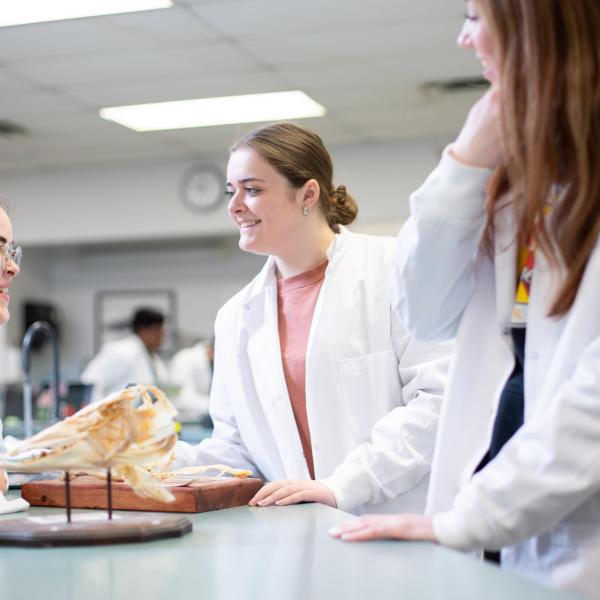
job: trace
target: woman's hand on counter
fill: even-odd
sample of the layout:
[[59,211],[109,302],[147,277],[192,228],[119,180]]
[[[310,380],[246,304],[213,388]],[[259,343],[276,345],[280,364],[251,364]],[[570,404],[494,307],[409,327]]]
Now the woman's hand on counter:
[[301,502],[317,502],[334,508],[337,506],[334,494],[328,487],[318,481],[308,480],[282,480],[269,483],[260,489],[254,497],[249,502],[249,506],[265,506],[274,505],[281,506],[295,504]]
[[359,517],[329,530],[331,536],[347,541],[359,541],[379,539],[391,539],[414,540],[438,542],[434,532],[432,518],[418,514],[372,514]]

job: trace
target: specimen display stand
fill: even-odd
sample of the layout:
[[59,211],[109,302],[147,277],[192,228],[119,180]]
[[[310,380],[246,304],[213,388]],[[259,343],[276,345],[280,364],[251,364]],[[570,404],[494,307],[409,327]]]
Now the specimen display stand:
[[64,491],[66,502],[64,515],[47,515],[0,521],[0,545],[43,547],[92,545],[143,542],[172,537],[180,537],[192,531],[192,523],[186,517],[158,514],[145,514],[113,515],[113,495],[111,471],[109,467],[107,471],[106,502],[107,513],[93,514],[95,513],[72,514],[70,475],[68,470],[65,474]]

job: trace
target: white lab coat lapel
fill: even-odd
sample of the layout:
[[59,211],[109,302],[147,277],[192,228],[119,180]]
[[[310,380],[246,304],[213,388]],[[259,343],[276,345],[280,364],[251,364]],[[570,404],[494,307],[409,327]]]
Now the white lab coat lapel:
[[[517,276],[516,270],[517,264],[517,244],[515,238],[513,220],[513,212],[511,207],[506,207],[497,213],[494,224],[494,253],[496,296],[498,327],[501,332],[510,326],[512,311],[515,299]],[[505,335],[504,339],[512,345],[510,337]]]
[[[528,364],[524,374],[525,398],[541,394],[537,388],[540,381],[544,381],[544,387],[548,390],[547,397],[551,397],[555,389],[560,386],[565,375],[565,365],[572,361],[571,356],[566,356],[560,351],[564,348],[569,348],[569,354],[575,349],[574,340],[568,338],[561,341],[568,317],[563,316],[549,319],[547,317],[556,294],[557,284],[563,280],[564,272],[554,274],[539,246],[536,251],[529,301],[526,343],[526,354],[528,358]],[[525,418],[531,418],[532,403],[525,403]],[[537,403],[537,411],[541,413],[544,409],[544,403]],[[553,355],[552,368],[548,369],[549,355]],[[578,340],[582,338],[581,334],[577,336]]]
[[[331,340],[336,338],[338,331],[331,331],[331,323],[321,321],[325,301],[331,304],[336,302],[336,292],[343,294],[348,291],[342,287],[338,288],[331,283],[347,239],[346,228],[339,226],[340,234],[335,236],[327,251],[328,264],[325,275],[315,307],[307,342],[306,359],[306,374],[305,383],[307,418],[312,437],[323,429],[323,423],[328,422],[329,412],[326,406],[322,402],[322,392],[319,394],[319,387],[324,379],[331,377],[329,362],[323,360],[323,353],[327,351]],[[313,455],[315,473],[318,473],[321,459],[319,453]]]
[[[340,235],[335,236],[327,251],[328,266],[325,273],[325,277],[316,303],[307,342],[306,361],[306,387],[307,409],[310,424],[310,407],[309,399],[313,394],[313,385],[318,385],[320,360],[313,360],[313,351],[315,344],[322,347],[326,345],[331,333],[328,329],[328,323],[320,323],[325,298],[332,298],[336,291],[345,292],[346,290],[329,289],[331,285],[331,278],[339,260],[346,237],[344,233],[348,230],[339,225]],[[322,337],[325,330],[325,339]]]
[[247,331],[248,338],[248,358],[257,396],[262,406],[286,470],[286,477],[309,479],[309,475],[284,376],[278,330],[277,297],[277,286],[274,260],[270,257],[244,303],[241,327]]

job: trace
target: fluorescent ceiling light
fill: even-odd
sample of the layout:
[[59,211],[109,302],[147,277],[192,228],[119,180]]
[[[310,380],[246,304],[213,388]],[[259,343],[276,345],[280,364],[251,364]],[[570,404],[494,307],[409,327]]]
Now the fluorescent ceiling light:
[[197,99],[105,108],[100,110],[100,117],[112,121],[139,132],[212,126],[219,125],[320,117],[326,115],[326,109],[301,91],[281,92]]
[[172,0],[14,0],[10,2],[3,2],[0,12],[0,27],[95,16],[133,12],[171,7],[173,4]]

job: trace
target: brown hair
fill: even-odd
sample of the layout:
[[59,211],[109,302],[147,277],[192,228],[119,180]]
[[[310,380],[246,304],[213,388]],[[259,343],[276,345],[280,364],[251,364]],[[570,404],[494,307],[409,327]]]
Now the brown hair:
[[242,147],[249,147],[255,150],[281,174],[286,178],[292,187],[299,188],[312,178],[318,182],[320,189],[319,206],[330,227],[335,230],[336,224],[347,225],[354,221],[358,212],[357,204],[342,184],[335,189],[332,182],[333,168],[331,158],[320,137],[314,132],[290,123],[275,123],[257,128],[243,136],[231,146],[230,153]]
[[[595,0],[480,0],[480,5],[498,45],[502,80],[501,91],[502,131],[505,161],[492,178],[489,190],[485,247],[491,248],[494,215],[502,206],[511,205],[518,227],[518,242],[525,245],[533,236],[553,269],[565,266],[565,275],[552,301],[550,316],[564,315],[572,306],[589,259],[600,234],[600,79],[600,2]],[[549,201],[552,205],[549,214],[547,208]]]

